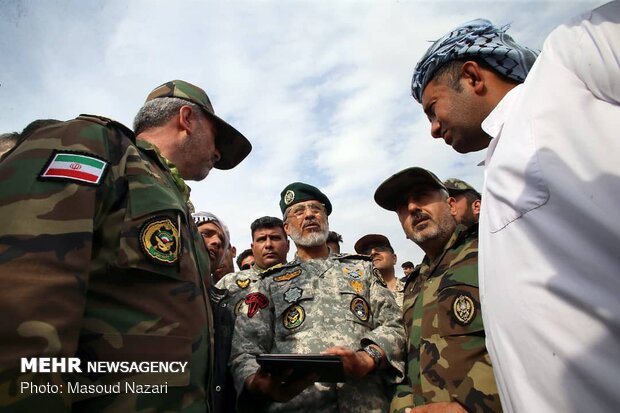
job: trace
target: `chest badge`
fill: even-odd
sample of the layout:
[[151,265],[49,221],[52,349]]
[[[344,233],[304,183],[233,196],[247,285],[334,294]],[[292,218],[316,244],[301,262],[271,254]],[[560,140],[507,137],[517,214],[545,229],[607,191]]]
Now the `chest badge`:
[[364,283],[360,281],[354,280],[353,280],[349,282],[350,285],[356,293],[360,294],[364,289]]
[[343,271],[347,276],[354,279],[358,279],[362,278],[363,272],[361,269],[357,268],[344,267]]
[[180,242],[178,230],[169,218],[162,217],[158,217],[148,221],[142,226],[140,233],[140,243],[142,250],[147,257],[159,263],[166,264],[173,264],[177,261],[179,256]]
[[284,294],[284,298],[287,303],[293,303],[297,301],[302,297],[303,291],[303,290],[297,287],[295,287],[288,289]]
[[352,299],[350,305],[350,309],[353,313],[355,315],[362,321],[368,321],[370,313],[368,304],[362,297],[356,297]]
[[285,312],[282,320],[283,324],[286,329],[293,329],[298,327],[302,325],[305,320],[306,315],[303,306],[296,304],[289,307]]
[[461,295],[456,297],[453,303],[452,307],[454,316],[456,320],[459,324],[464,325],[470,324],[473,320],[475,316],[475,306],[473,300],[469,297],[465,295]]
[[257,293],[252,293],[247,295],[244,301],[248,308],[247,314],[249,318],[252,318],[259,310],[267,307],[269,303],[268,298],[264,294],[256,292]]
[[248,279],[243,279],[245,280],[238,279],[237,281],[236,279],[236,284],[237,284],[239,288],[244,289],[248,287],[250,283],[250,280]]
[[274,281],[279,282],[288,281],[297,277],[301,274],[301,269],[299,269],[285,274],[279,275],[273,278]]
[[243,309],[245,302],[245,298],[239,300],[235,306],[234,309],[235,316],[239,316],[243,311]]

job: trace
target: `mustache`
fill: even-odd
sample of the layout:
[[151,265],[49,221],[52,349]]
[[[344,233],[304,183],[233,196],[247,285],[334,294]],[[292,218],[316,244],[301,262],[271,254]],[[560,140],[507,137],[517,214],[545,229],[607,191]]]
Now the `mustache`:
[[425,219],[431,219],[430,215],[422,211],[415,211],[412,216],[413,220],[413,224],[415,225],[419,222]]
[[312,218],[308,218],[305,222],[302,227],[303,228],[307,227],[308,225],[312,225],[317,224],[315,225],[321,226],[319,220],[313,217]]

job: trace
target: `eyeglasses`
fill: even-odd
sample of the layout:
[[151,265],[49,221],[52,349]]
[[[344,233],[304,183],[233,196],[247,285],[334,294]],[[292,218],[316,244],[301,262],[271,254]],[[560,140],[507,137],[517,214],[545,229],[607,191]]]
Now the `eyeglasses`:
[[305,213],[306,209],[310,210],[311,213],[315,214],[324,213],[326,210],[325,205],[317,203],[312,203],[314,204],[298,205],[291,207],[289,214],[294,216],[297,218],[301,218]]
[[375,246],[367,248],[362,251],[362,254],[367,255],[371,255],[372,251],[374,250],[374,251],[379,253],[384,252],[390,252],[391,254],[392,250],[389,247],[380,245],[381,246]]

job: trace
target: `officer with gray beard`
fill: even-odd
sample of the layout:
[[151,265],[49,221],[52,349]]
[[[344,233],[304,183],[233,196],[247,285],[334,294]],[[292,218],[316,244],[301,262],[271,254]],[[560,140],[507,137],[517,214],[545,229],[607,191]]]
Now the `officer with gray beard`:
[[[316,187],[295,181],[281,192],[280,207],[283,213],[285,231],[297,246],[297,254],[291,263],[264,272],[257,292],[247,296],[248,311],[238,316],[232,345],[231,368],[238,393],[238,411],[294,412],[307,411],[361,413],[387,411],[389,387],[403,376],[404,333],[400,310],[380,275],[365,255],[330,254],[326,242],[329,230],[328,217],[332,210],[330,200]],[[314,383],[315,376],[291,380],[287,376],[269,374],[259,369],[255,356],[264,353],[295,353],[304,354],[321,352],[341,357],[347,379],[345,383]]]

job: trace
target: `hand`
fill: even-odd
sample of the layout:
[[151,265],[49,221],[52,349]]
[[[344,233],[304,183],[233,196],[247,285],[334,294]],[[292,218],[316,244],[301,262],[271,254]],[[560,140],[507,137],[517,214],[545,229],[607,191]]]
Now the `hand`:
[[354,351],[349,348],[340,346],[334,346],[323,351],[323,354],[327,354],[340,356],[343,362],[344,371],[346,375],[355,378],[363,378],[375,368],[374,360],[364,351]]
[[279,375],[268,373],[259,369],[255,374],[248,377],[245,382],[245,387],[252,394],[265,396],[271,400],[279,402],[286,402],[290,400],[300,393],[306,388],[315,382],[320,377],[316,374],[312,374],[292,380],[287,380],[293,373],[292,368]]
[[404,413],[467,413],[467,411],[463,408],[461,404],[454,402],[439,402],[435,403],[431,403],[426,405],[406,409]]

